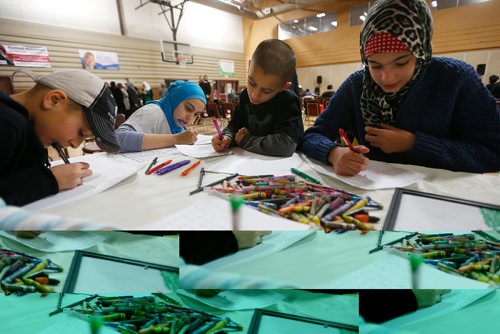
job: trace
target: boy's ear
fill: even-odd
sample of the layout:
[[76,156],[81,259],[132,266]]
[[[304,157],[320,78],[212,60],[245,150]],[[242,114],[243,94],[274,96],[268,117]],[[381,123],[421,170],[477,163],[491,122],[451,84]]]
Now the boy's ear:
[[288,89],[292,86],[292,83],[290,82],[286,82],[282,87],[280,91],[282,91]]
[[69,98],[68,97],[66,93],[62,90],[56,90],[58,89],[54,90],[50,90],[46,92],[43,98],[43,102],[42,102],[44,109],[50,110],[51,109],[58,107],[63,103],[67,103]]

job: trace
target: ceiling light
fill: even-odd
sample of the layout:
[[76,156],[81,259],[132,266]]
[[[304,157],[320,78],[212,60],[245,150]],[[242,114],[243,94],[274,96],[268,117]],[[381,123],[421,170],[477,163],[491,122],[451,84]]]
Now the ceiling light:
[[299,21],[300,20],[296,19],[292,21],[295,23],[298,23]]
[[436,6],[437,8],[437,1],[432,1],[431,4],[431,6],[435,8]]
[[320,13],[315,16],[319,18],[326,16],[326,14],[324,13]]
[[358,18],[360,18],[360,20],[364,22],[366,18],[364,15],[362,15]]
[[337,21],[332,21],[330,24],[333,26],[337,27]]
[[309,26],[308,29],[308,30],[313,31],[318,31],[318,28],[317,28],[313,26]]

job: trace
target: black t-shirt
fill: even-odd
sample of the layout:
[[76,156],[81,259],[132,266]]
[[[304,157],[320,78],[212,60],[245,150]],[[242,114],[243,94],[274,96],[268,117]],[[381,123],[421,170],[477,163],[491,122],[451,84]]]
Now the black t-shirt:
[[206,96],[210,96],[211,90],[211,86],[209,82],[207,81],[203,81],[199,83],[199,85],[202,89]]
[[0,195],[7,204],[21,206],[58,192],[58,184],[52,173],[47,167],[47,152],[40,141],[28,117],[28,111],[21,105],[0,91],[0,150],[2,154],[2,162],[0,166]]
[[280,156],[290,156],[295,152],[298,143],[302,138],[304,131],[300,101],[297,95],[288,89],[280,92],[267,102],[256,105],[251,103],[246,89],[241,93],[239,102],[226,129],[223,130],[223,134],[228,136],[234,138],[240,128],[246,127],[249,131],[249,135],[245,136],[239,145],[244,149],[251,152],[265,155]]

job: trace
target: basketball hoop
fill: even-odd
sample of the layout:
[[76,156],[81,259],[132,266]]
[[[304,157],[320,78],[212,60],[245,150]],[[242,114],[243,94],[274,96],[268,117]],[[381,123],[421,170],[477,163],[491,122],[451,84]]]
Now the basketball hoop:
[[165,41],[161,40],[160,43],[162,60],[163,62],[174,63],[181,66],[183,69],[188,64],[192,64],[194,63],[190,45],[188,44],[175,42]]

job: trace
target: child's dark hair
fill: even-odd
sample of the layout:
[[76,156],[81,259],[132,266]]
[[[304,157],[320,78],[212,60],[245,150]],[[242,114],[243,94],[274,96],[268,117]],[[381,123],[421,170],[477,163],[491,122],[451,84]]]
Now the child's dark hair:
[[260,68],[264,73],[274,75],[280,78],[285,83],[291,81],[295,72],[296,60],[293,50],[284,42],[278,39],[268,39],[261,42],[257,47],[252,56],[252,63]]

